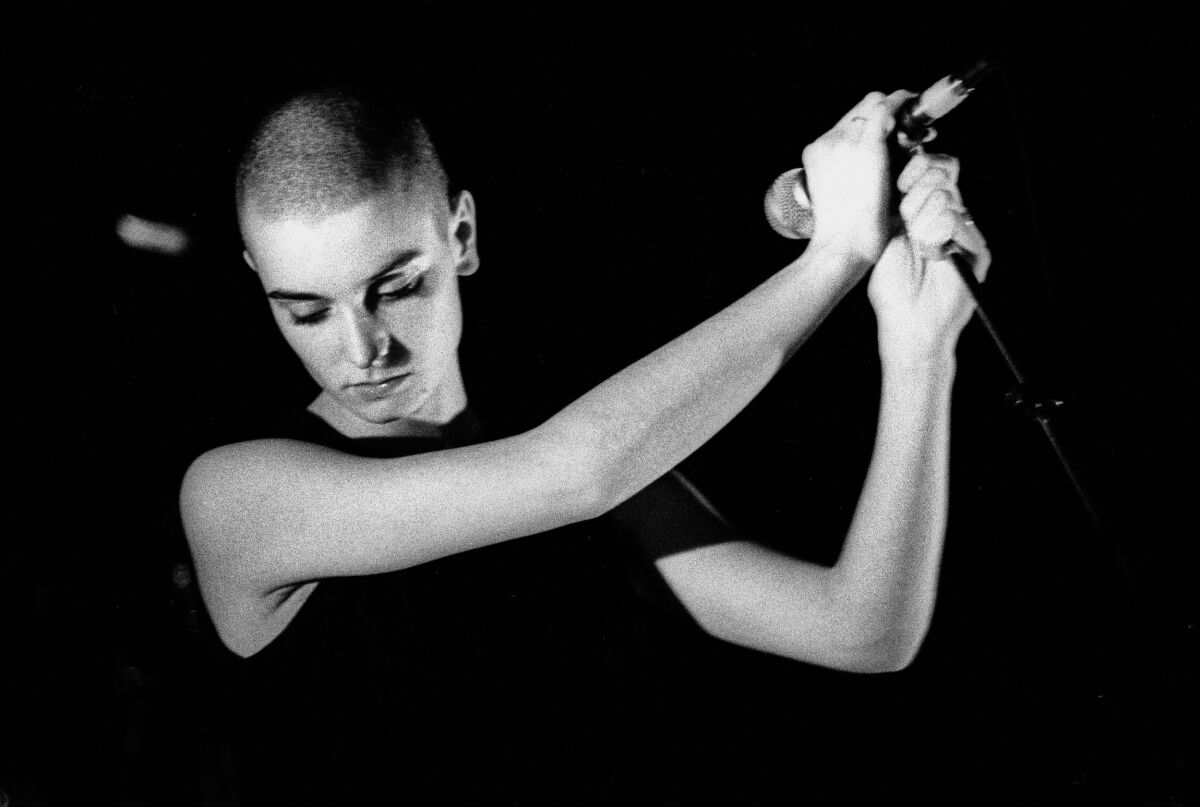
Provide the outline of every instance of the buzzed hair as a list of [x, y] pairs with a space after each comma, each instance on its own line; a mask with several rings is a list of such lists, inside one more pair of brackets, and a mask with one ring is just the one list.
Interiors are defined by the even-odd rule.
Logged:
[[318, 219], [342, 211], [398, 182], [400, 190], [430, 192], [438, 202], [447, 199], [448, 187], [446, 173], [423, 121], [412, 111], [395, 104], [339, 90], [324, 90], [294, 96], [265, 117], [256, 129], [241, 158], [235, 181], [239, 216], [248, 206], [272, 221], [287, 218]]

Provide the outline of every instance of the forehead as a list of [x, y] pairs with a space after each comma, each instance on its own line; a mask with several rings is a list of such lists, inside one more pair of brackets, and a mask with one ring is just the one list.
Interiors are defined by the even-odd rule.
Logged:
[[284, 287], [321, 293], [363, 283], [403, 252], [431, 253], [441, 244], [443, 234], [438, 231], [437, 207], [429, 193], [389, 191], [375, 194], [342, 211], [314, 219], [299, 217], [270, 220], [251, 208], [244, 212], [242, 226], [244, 241], [266, 288]]

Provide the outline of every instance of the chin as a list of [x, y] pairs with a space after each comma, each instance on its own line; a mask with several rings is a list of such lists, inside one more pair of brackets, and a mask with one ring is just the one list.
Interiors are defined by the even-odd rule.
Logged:
[[387, 425], [406, 418], [404, 415], [395, 413], [390, 411], [354, 411], [354, 414], [360, 419], [368, 423], [376, 425]]
[[364, 421], [375, 424], [388, 424], [403, 420], [417, 419], [417, 415], [410, 411], [410, 407], [404, 406], [401, 402], [383, 401], [374, 406], [362, 408], [351, 408], [352, 412]]
[[414, 401], [411, 396], [403, 396], [398, 399], [380, 401], [374, 406], [353, 410], [360, 418], [374, 424], [389, 424], [401, 421], [415, 423], [440, 425], [446, 419], [438, 417], [438, 407], [430, 405], [429, 396], [422, 396]]

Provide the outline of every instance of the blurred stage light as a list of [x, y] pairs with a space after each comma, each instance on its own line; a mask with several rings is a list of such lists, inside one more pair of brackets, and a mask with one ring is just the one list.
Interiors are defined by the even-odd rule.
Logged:
[[152, 221], [127, 213], [117, 221], [115, 228], [117, 236], [125, 245], [135, 249], [171, 256], [180, 256], [187, 251], [190, 241], [187, 232], [181, 228], [173, 225]]

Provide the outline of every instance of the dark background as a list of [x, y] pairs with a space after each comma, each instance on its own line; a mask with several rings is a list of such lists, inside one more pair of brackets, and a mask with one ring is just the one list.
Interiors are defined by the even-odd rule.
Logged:
[[[769, 16], [714, 19], [706, 36], [628, 12], [597, 19], [526, 12], [483, 20], [410, 11], [357, 30], [222, 32], [197, 19], [135, 36], [117, 26], [81, 30], [41, 51], [17, 95], [15, 170], [25, 214], [9, 237], [20, 243], [9, 278], [17, 517], [7, 539], [5, 610], [2, 785], [18, 804], [229, 804], [233, 791], [204, 679], [219, 657], [187, 576], [173, 505], [180, 471], [206, 437], [260, 409], [304, 403], [312, 388], [274, 329], [253, 277], [240, 261], [229, 180], [240, 136], [266, 103], [305, 83], [330, 78], [369, 80], [418, 98], [429, 109], [453, 177], [476, 194], [483, 269], [462, 284], [467, 321], [463, 358], [471, 400], [505, 427], [531, 426], [612, 373], [733, 299], [798, 253], [762, 221], [761, 194], [779, 172], [799, 164], [801, 149], [870, 89], [920, 88], [987, 53], [1003, 68], [943, 124], [936, 147], [961, 156], [963, 194], [995, 251], [989, 287], [996, 317], [1029, 375], [1066, 403], [1057, 426], [1107, 525], [1092, 530], [1035, 424], [1007, 406], [1004, 368], [977, 322], [962, 336], [954, 407], [953, 502], [939, 604], [930, 638], [913, 668], [893, 676], [847, 677], [734, 650], [712, 652], [714, 738], [749, 771], [745, 801], [808, 795], [816, 803], [842, 803], [873, 782], [891, 791], [954, 803], [1183, 804], [1194, 769], [1195, 619], [1184, 597], [1196, 574], [1189, 505], [1195, 478], [1193, 288], [1190, 224], [1191, 88], [1182, 80], [1188, 49], [1178, 22], [1100, 18], [1078, 27], [999, 17], [982, 24], [863, 18], [818, 24], [795, 13]], [[732, 520], [766, 541], [821, 562], [835, 559], [871, 449], [878, 386], [872, 314], [860, 287], [747, 412], [686, 463], [686, 469]], [[182, 259], [134, 252], [118, 243], [112, 226], [127, 211], [187, 228], [194, 245]]]

